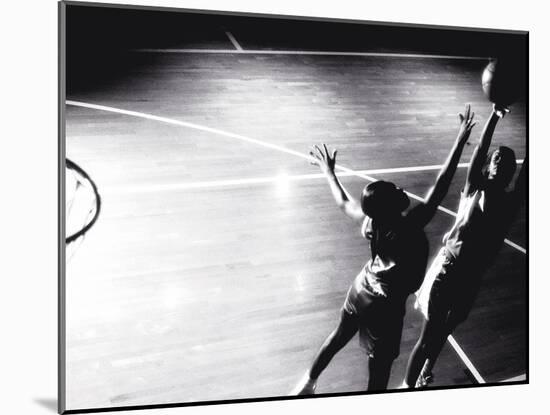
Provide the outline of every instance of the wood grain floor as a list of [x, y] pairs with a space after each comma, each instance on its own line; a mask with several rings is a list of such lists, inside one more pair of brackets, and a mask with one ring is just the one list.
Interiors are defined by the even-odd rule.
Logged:
[[[71, 409], [278, 396], [286, 395], [308, 366], [321, 342], [334, 326], [348, 286], [370, 254], [356, 227], [336, 209], [323, 179], [288, 181], [285, 176], [318, 173], [304, 159], [225, 136], [145, 119], [67, 105], [66, 155], [84, 167], [96, 181], [104, 201], [101, 217], [67, 267], [67, 407]], [[490, 109], [479, 86], [483, 60], [464, 61], [370, 57], [192, 54], [132, 54], [127, 72], [105, 87], [67, 94], [68, 99], [157, 115], [243, 135], [306, 154], [312, 144], [325, 142], [339, 150], [339, 163], [354, 170], [442, 164], [457, 132], [457, 114], [468, 101], [479, 118], [472, 140], [476, 140]], [[486, 277], [471, 318], [457, 329], [455, 337], [487, 382], [498, 382], [526, 372], [526, 257], [507, 245]], [[365, 358], [355, 338], [334, 360], [319, 381], [318, 393], [364, 390], [367, 377]], [[512, 146], [521, 159], [526, 147], [526, 107], [521, 101], [499, 125], [493, 143]], [[394, 366], [389, 387], [394, 389], [401, 382], [408, 355], [419, 334], [421, 318], [409, 305], [400, 356]], [[436, 385], [471, 384], [471, 379], [454, 351], [446, 346], [436, 369]], [[378, 175], [418, 195], [424, 195], [438, 172], [430, 171]], [[453, 218], [440, 211], [428, 228], [432, 256]], [[280, 177], [275, 181], [166, 190], [165, 185], [259, 178]], [[523, 209], [510, 232], [510, 239], [524, 247], [526, 243], [526, 213]], [[455, 211], [465, 171], [458, 171], [444, 206]], [[367, 181], [356, 177], [344, 177], [342, 181], [357, 196]], [[466, 148], [462, 161], [468, 161], [472, 146]]]

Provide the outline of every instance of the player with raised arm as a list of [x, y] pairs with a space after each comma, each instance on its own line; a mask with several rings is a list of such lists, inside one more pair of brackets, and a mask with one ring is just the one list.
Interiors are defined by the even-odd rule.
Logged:
[[[423, 284], [417, 295], [417, 305], [426, 317], [420, 337], [410, 357], [403, 387], [425, 386], [433, 381], [432, 370], [447, 338], [461, 322], [466, 319], [472, 307], [480, 287], [482, 275], [493, 262], [503, 243], [510, 224], [521, 202], [525, 198], [527, 157], [524, 162], [520, 174], [512, 191], [505, 191], [514, 176], [516, 168], [516, 159], [513, 150], [503, 146], [497, 148], [488, 158], [488, 152], [494, 131], [499, 119], [503, 118], [509, 109], [495, 105], [482, 133], [479, 144], [473, 152], [455, 223], [443, 238], [443, 246], [427, 274]], [[488, 168], [484, 168], [488, 160]]]
[[359, 330], [360, 343], [367, 353], [369, 376], [367, 390], [381, 390], [387, 387], [392, 364], [399, 352], [406, 298], [420, 287], [426, 269], [428, 250], [428, 243], [423, 229], [434, 215], [438, 206], [446, 194], [457, 167], [463, 149], [473, 126], [473, 114], [467, 105], [464, 115], [460, 114], [460, 129], [451, 151], [433, 187], [428, 193], [423, 202], [408, 210], [409, 199], [405, 192], [392, 183], [384, 181], [373, 182], [365, 187], [359, 202], [350, 196], [335, 174], [336, 150], [330, 152], [326, 146], [315, 146], [310, 154], [315, 165], [319, 166], [327, 179], [334, 199], [345, 214], [361, 225], [361, 235], [370, 241], [371, 258], [357, 276], [348, 291], [337, 326], [322, 345], [310, 368], [291, 393], [300, 395], [313, 394], [318, 378], [335, 354], [345, 346]]

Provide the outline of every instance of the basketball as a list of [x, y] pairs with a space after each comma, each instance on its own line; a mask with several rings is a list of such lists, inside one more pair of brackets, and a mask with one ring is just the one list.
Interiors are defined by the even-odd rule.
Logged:
[[510, 105], [518, 99], [520, 92], [520, 87], [522, 80], [518, 65], [510, 61], [500, 59], [498, 60], [492, 60], [485, 68], [482, 75], [482, 89], [488, 100], [497, 105], [506, 106]]

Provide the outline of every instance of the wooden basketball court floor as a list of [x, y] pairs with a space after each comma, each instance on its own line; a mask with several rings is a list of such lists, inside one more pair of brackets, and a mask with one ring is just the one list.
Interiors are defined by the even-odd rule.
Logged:
[[[66, 343], [67, 409], [285, 396], [304, 373], [322, 342], [336, 323], [348, 286], [369, 257], [369, 248], [356, 226], [336, 208], [324, 179], [306, 159], [310, 146], [324, 142], [337, 149], [343, 184], [357, 196], [369, 177], [393, 181], [415, 196], [423, 196], [433, 183], [458, 131], [457, 113], [470, 102], [478, 120], [470, 141], [475, 144], [491, 108], [480, 89], [480, 74], [487, 60], [383, 54], [310, 54], [295, 50], [279, 53], [247, 52], [246, 41], [228, 31], [215, 42], [183, 47], [177, 51], [141, 50], [132, 54], [133, 64], [108, 87], [68, 93], [66, 109], [66, 155], [84, 168], [96, 182], [103, 200], [101, 216], [66, 267]], [[463, 385], [481, 382], [493, 383], [525, 378], [527, 363], [526, 212], [523, 207], [494, 266], [485, 276], [483, 286], [470, 317], [453, 335], [464, 357], [447, 344], [436, 367], [434, 386]], [[339, 353], [320, 378], [317, 391], [321, 394], [365, 390], [367, 375], [366, 360], [356, 337]], [[510, 145], [523, 160], [526, 147], [526, 105], [520, 101], [498, 125], [492, 144]], [[389, 388], [396, 388], [402, 381], [408, 356], [419, 334], [422, 318], [409, 300], [400, 355], [393, 367]], [[427, 229], [432, 257], [454, 217], [440, 210]], [[466, 168], [460, 167], [442, 207], [455, 212]], [[467, 163], [474, 145], [466, 146], [461, 162]], [[463, 361], [465, 355], [478, 373], [477, 379]]]

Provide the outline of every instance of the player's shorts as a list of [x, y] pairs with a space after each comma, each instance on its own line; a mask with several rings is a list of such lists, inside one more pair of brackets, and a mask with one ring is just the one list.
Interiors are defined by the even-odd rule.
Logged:
[[481, 272], [460, 265], [457, 260], [443, 247], [427, 274], [426, 279], [419, 293], [417, 302], [423, 310], [428, 320], [435, 322], [437, 321], [448, 326], [451, 330], [467, 318], [472, 308], [478, 292]]
[[394, 360], [399, 354], [405, 308], [405, 299], [391, 300], [369, 289], [369, 285], [365, 283], [365, 271], [361, 270], [348, 292], [342, 309], [347, 313], [358, 318], [360, 344], [370, 358], [377, 357]]

